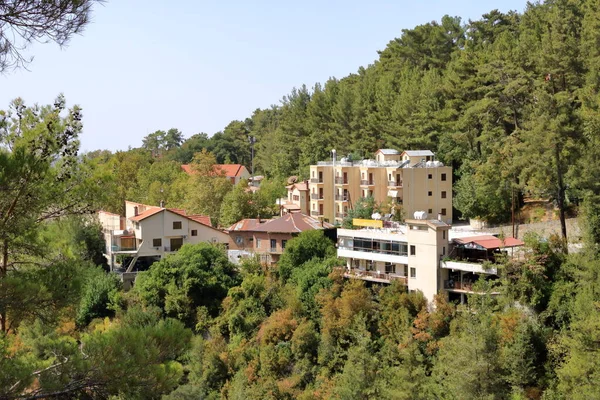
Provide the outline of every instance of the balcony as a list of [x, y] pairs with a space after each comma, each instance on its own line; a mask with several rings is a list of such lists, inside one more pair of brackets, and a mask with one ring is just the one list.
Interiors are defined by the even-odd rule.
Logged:
[[342, 219], [346, 217], [347, 215], [347, 213], [336, 213], [336, 218]]
[[336, 201], [344, 201], [342, 202], [348, 201], [348, 196], [346, 195], [336, 195], [335, 198]]
[[321, 194], [312, 193], [311, 195], [311, 199], [314, 200], [323, 200], [323, 195]]
[[280, 254], [282, 253], [282, 249], [278, 249], [277, 247], [270, 247], [269, 252], [271, 253]]
[[361, 180], [360, 183], [361, 186], [372, 186], [374, 185], [374, 181], [372, 180]]
[[311, 210], [311, 216], [320, 216], [322, 215], [319, 211], [315, 210]]
[[323, 179], [315, 178], [311, 178], [310, 181], [310, 183], [321, 184], [323, 183]]
[[[461, 282], [450, 279], [444, 281], [444, 289], [448, 290], [465, 292], [470, 293], [480, 293], [475, 291], [474, 291], [473, 287], [476, 282], [469, 281], [465, 281]], [[489, 293], [492, 295], [498, 295], [501, 293], [498, 291], [493, 291]]]
[[353, 269], [340, 268], [343, 272], [345, 278], [356, 279], [360, 279], [373, 282], [384, 283], [391, 283], [394, 281], [398, 281], [403, 285], [407, 286], [408, 282], [407, 278], [408, 277], [390, 273], [385, 273], [377, 271], [368, 271], [352, 268]]
[[335, 177], [335, 184], [338, 185], [347, 185], [348, 183], [348, 179], [344, 179], [343, 177]]
[[136, 252], [137, 250], [136, 246], [126, 246], [113, 245], [111, 246], [111, 250], [113, 253], [124, 252]]

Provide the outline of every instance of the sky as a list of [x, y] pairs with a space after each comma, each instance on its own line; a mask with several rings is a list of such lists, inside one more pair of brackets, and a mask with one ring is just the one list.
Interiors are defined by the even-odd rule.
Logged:
[[527, 0], [396, 0], [344, 1], [332, 0], [279, 1], [131, 0], [108, 0], [105, 4], [95, 6], [91, 21], [81, 36], [75, 36], [64, 49], [53, 43], [32, 45], [24, 54], [35, 58], [27, 68], [9, 72], [0, 77], [0, 109], [5, 109], [13, 98], [22, 97], [27, 104], [51, 104], [59, 92], [64, 94], [69, 105], [78, 104], [83, 108], [84, 131], [81, 137], [82, 151], [105, 149], [113, 151], [141, 146], [143, 137], [157, 130], [180, 129], [186, 138], [201, 132], [212, 134], [221, 130], [232, 120], [245, 120], [256, 108], [266, 108], [277, 103], [294, 88], [305, 84], [310, 87], [331, 77], [342, 78], [377, 60], [377, 51], [384, 49], [389, 41], [401, 35], [401, 30], [441, 18], [445, 14], [461, 17], [463, 21], [479, 19], [481, 15], [494, 9], [523, 11]]

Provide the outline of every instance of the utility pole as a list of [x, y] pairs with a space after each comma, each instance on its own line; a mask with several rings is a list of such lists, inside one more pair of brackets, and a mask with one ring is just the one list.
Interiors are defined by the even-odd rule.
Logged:
[[254, 166], [253, 162], [254, 154], [254, 147], [255, 141], [256, 141], [254, 136], [250, 136], [248, 137], [251, 148], [251, 176], [254, 177]]

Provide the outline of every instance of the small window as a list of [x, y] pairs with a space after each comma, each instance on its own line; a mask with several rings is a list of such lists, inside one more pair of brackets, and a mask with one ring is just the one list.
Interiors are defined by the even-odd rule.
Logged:
[[441, 214], [445, 216], [446, 214], [446, 208], [442, 208], [441, 210]]
[[241, 236], [236, 236], [235, 240], [236, 244], [241, 245], [243, 244], [243, 237]]
[[416, 255], [416, 246], [414, 245], [410, 245], [410, 255], [412, 256]]
[[428, 174], [428, 179], [432, 179], [432, 174]]
[[430, 196], [432, 196], [432, 191], [428, 191], [428, 196], [432, 197]]
[[446, 198], [446, 191], [442, 191], [441, 194], [441, 198], [444, 199]]
[[412, 278], [416, 278], [416, 268], [412, 268], [411, 266], [410, 271], [410, 277]]
[[153, 247], [161, 247], [162, 245], [162, 239], [160, 238], [154, 238], [153, 241]]
[[428, 209], [428, 214], [432, 214], [433, 213], [432, 209]]
[[446, 181], [446, 173], [442, 173], [441, 176], [441, 181]]
[[261, 240], [262, 239], [258, 238], [257, 237], [256, 242], [255, 248], [260, 249], [261, 247]]
[[191, 236], [198, 236], [198, 231], [196, 230], [191, 230]]
[[182, 229], [182, 222], [180, 221], [173, 221], [173, 229]]
[[445, 255], [446, 254], [446, 250], [444, 249], [446, 249], [444, 245], [442, 248], [442, 255]]
[[282, 240], [282, 250], [285, 249], [287, 242], [287, 240]]
[[442, 232], [442, 237], [445, 241], [446, 237], [446, 232], [444, 229]]
[[404, 275], [405, 277], [408, 276], [408, 265], [404, 265]]

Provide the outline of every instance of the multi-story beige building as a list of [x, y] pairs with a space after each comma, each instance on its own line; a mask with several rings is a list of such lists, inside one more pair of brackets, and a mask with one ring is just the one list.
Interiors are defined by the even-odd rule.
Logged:
[[475, 283], [480, 280], [493, 280], [498, 278], [497, 261], [505, 256], [514, 256], [515, 249], [525, 244], [521, 241], [510, 237], [501, 238], [486, 234], [473, 235], [473, 233], [452, 230], [450, 225], [438, 220], [408, 219], [405, 225], [390, 223], [386, 226], [358, 230], [346, 229], [338, 229], [338, 257], [346, 259], [345, 277], [359, 279], [375, 283], [388, 284], [394, 281], [399, 281], [411, 291], [421, 291], [428, 301], [432, 302], [436, 294], [443, 293], [450, 301], [464, 303], [467, 296], [477, 293]]
[[389, 201], [395, 206], [401, 206], [406, 218], [410, 218], [418, 211], [423, 211], [448, 223], [452, 222], [452, 169], [435, 160], [435, 154], [428, 150], [405, 151], [401, 153], [392, 149], [380, 149], [375, 154], [375, 159], [356, 161], [350, 161], [344, 158], [338, 161], [335, 157], [335, 150], [332, 161], [324, 161], [310, 167], [310, 179], [309, 183], [311, 216], [321, 218], [329, 222], [340, 223], [360, 197], [373, 197], [377, 203], [385, 203]]

